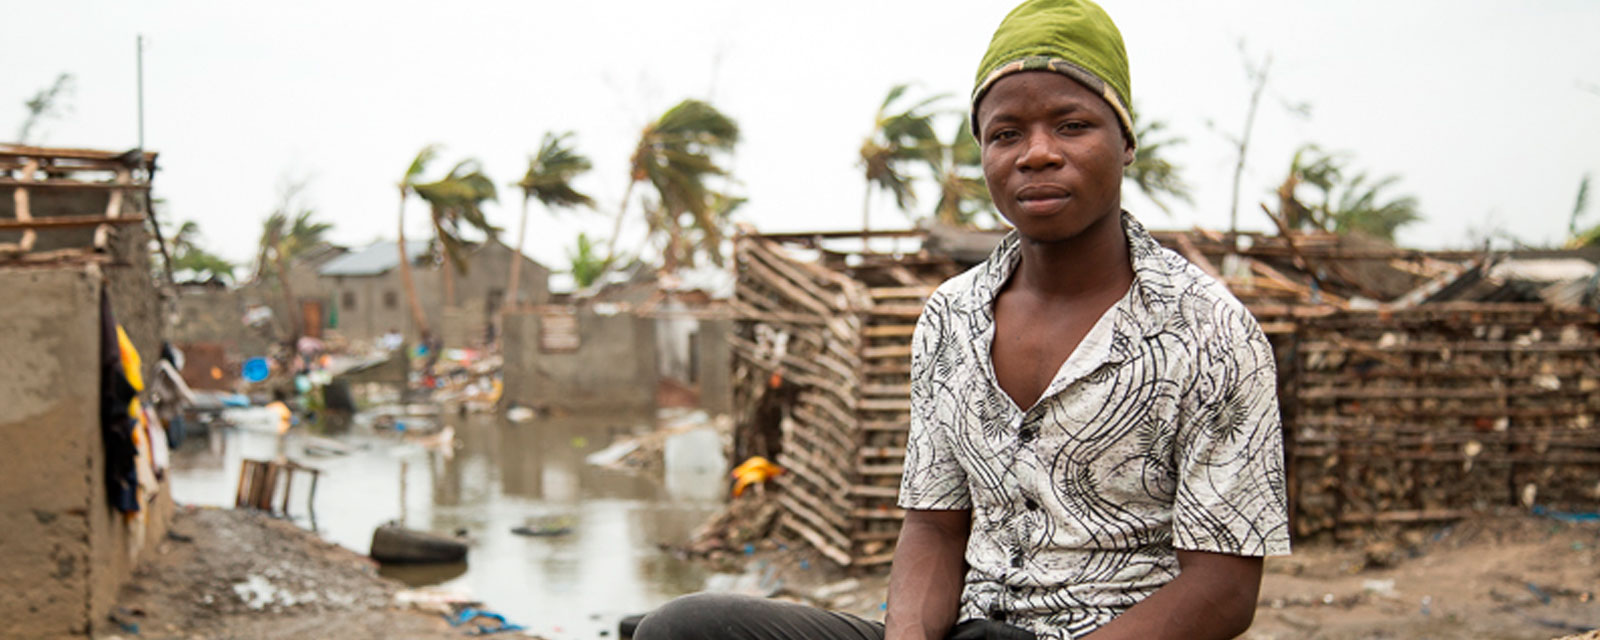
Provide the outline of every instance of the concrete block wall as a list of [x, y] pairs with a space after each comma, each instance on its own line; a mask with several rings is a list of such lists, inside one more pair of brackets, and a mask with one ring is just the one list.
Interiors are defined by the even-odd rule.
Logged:
[[654, 319], [627, 314], [603, 315], [581, 310], [577, 316], [579, 348], [569, 352], [552, 352], [542, 349], [540, 343], [541, 313], [507, 314], [503, 347], [505, 398], [510, 404], [575, 411], [583, 410], [627, 412], [654, 411], [658, 381]]
[[[150, 552], [164, 535], [172, 512], [170, 492], [164, 485], [139, 520], [131, 520], [108, 506], [103, 481], [105, 462], [99, 422], [99, 298], [102, 285], [101, 270], [93, 264], [44, 268], [0, 268], [0, 291], [17, 304], [0, 304], [0, 353], [6, 354], [6, 367], [0, 367], [0, 465], [0, 586], [0, 637], [33, 638], [79, 637], [101, 630], [118, 592], [142, 554]], [[136, 323], [144, 334], [153, 318], [132, 317]], [[154, 361], [155, 351], [141, 347], [147, 361]], [[128, 308], [146, 306], [130, 299]]]

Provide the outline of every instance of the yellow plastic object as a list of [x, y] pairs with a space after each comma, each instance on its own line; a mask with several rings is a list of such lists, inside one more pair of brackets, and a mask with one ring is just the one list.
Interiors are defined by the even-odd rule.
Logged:
[[784, 469], [761, 456], [752, 456], [732, 470], [730, 476], [737, 480], [731, 494], [735, 497], [739, 497], [748, 486], [764, 482], [783, 473]]

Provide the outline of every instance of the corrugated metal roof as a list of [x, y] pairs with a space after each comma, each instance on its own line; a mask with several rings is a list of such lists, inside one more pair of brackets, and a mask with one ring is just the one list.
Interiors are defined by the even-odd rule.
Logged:
[[[320, 276], [371, 276], [385, 273], [399, 265], [399, 255], [397, 243], [393, 241], [381, 241], [363, 249], [350, 252], [329, 261], [317, 270]], [[407, 256], [413, 260], [427, 251], [429, 247], [429, 240], [413, 240], [406, 243]]]

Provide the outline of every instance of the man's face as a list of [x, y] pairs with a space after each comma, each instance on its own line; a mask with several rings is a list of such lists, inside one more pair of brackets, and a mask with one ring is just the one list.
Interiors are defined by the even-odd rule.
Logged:
[[1042, 241], [1058, 241], [1073, 238], [1092, 224], [1120, 211], [1120, 190], [1123, 166], [1132, 161], [1133, 151], [1124, 138], [1114, 111], [1105, 101], [1068, 77], [1048, 70], [1015, 73], [998, 80], [981, 101], [977, 114], [984, 172], [994, 202], [1000, 213], [1026, 238]]

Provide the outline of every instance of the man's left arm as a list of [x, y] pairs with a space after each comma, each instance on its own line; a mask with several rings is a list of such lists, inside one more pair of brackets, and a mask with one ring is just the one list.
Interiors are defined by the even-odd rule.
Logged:
[[1180, 565], [1179, 576], [1098, 630], [1086, 636], [1084, 640], [1115, 640], [1130, 639], [1153, 640], [1222, 640], [1236, 637], [1249, 629], [1255, 612], [1263, 564], [1262, 557], [1240, 556], [1208, 552], [1179, 550], [1176, 554]]

